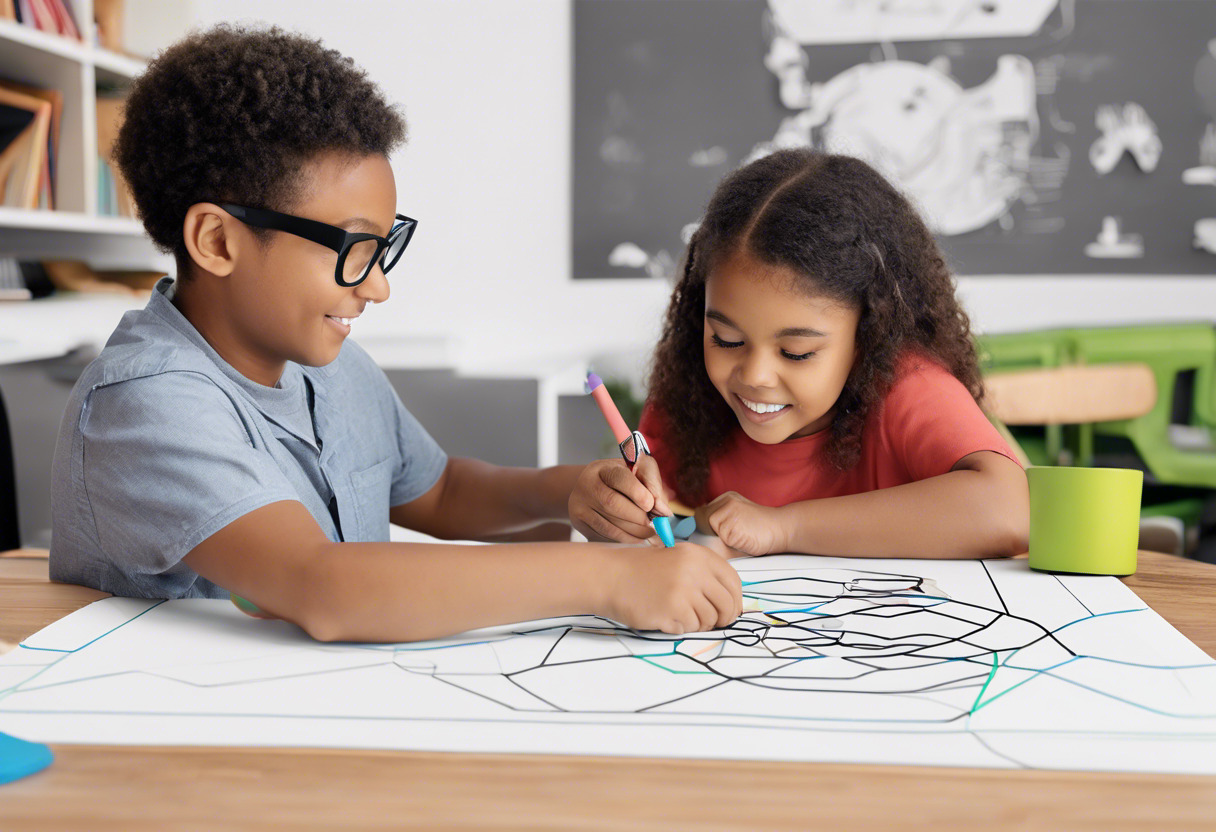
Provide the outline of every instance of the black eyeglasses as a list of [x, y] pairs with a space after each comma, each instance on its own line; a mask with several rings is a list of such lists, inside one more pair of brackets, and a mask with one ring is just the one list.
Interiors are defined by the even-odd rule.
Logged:
[[332, 225], [261, 208], [252, 208], [229, 204], [220, 204], [221, 208], [248, 225], [286, 232], [325, 246], [338, 253], [334, 279], [340, 286], [353, 287], [364, 281], [378, 261], [383, 272], [387, 273], [398, 261], [413, 235], [417, 225], [417, 220], [398, 214], [387, 238], [367, 233], [353, 233]]

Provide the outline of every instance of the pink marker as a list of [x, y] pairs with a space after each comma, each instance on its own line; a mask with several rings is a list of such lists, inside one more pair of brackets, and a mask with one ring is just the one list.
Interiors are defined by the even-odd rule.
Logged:
[[606, 420], [618, 444], [623, 443], [630, 439], [632, 434], [623, 419], [599, 376], [594, 373], [588, 373], [586, 384], [588, 391], [595, 400]]
[[[600, 377], [594, 373], [588, 373], [585, 390], [592, 395], [604, 416], [621, 450], [623, 457], [632, 470], [641, 453], [648, 452], [640, 432], [635, 434], [642, 439], [641, 443], [634, 442], [634, 459], [631, 460], [627, 449], [636, 432], [630, 431], [611, 398]], [[674, 547], [674, 537], [668, 517], [660, 515], [651, 517], [653, 527], [666, 547]]]

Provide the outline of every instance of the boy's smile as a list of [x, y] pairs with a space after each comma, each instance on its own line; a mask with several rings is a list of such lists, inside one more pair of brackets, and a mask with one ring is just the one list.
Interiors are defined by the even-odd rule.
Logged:
[[707, 280], [703, 349], [706, 370], [712, 383], [735, 413], [744, 431], [757, 442], [772, 444], [818, 432], [830, 425], [835, 404], [848, 378], [855, 356], [855, 337], [860, 311], [806, 291], [807, 279], [789, 268], [765, 263], [741, 248], [713, 267]]

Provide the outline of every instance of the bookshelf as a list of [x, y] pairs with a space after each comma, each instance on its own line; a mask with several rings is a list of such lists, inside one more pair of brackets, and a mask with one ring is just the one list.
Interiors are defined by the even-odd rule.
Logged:
[[[97, 138], [97, 89], [123, 87], [144, 69], [145, 61], [97, 47], [92, 42], [93, 0], [71, 0], [77, 26], [86, 36], [86, 43], [0, 18], [0, 77], [62, 92], [63, 106], [55, 182], [55, 211], [0, 206], [0, 255], [31, 259], [71, 258], [89, 261], [94, 267], [166, 267], [166, 258], [157, 253], [137, 220], [99, 213]], [[164, 14], [182, 12], [184, 8], [170, 0], [157, 10]]]

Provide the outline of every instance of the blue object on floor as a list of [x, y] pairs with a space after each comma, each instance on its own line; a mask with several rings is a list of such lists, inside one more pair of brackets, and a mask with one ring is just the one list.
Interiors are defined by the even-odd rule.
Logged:
[[10, 782], [42, 770], [52, 762], [53, 756], [51, 750], [44, 744], [22, 740], [4, 733], [0, 731], [0, 784]]

